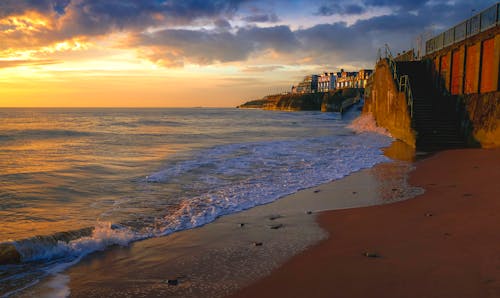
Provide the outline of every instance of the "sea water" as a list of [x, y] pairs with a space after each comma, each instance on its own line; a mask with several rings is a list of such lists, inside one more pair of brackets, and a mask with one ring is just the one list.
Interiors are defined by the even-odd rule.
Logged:
[[271, 202], [296, 191], [341, 178], [351, 173], [387, 160], [380, 150], [391, 143], [391, 138], [380, 133], [364, 132], [360, 126], [369, 127], [366, 120], [351, 124], [360, 112], [354, 109], [342, 117], [335, 113], [301, 112], [296, 113], [253, 110], [199, 109], [0, 109], [0, 261], [0, 295], [9, 295], [37, 283], [46, 276], [62, 270], [76, 263], [85, 255], [115, 245], [125, 246], [134, 241], [161, 236], [207, 224], [219, 217]]

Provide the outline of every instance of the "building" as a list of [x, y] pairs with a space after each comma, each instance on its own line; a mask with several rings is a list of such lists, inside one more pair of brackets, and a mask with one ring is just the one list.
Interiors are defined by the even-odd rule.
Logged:
[[357, 78], [358, 73], [356, 72], [347, 72], [342, 69], [341, 70], [340, 75], [337, 79], [336, 86], [337, 89], [350, 88], [355, 88], [356, 76]]
[[365, 69], [363, 69], [359, 71], [355, 81], [355, 88], [365, 88], [367, 84], [368, 80], [368, 79], [373, 72], [373, 70]]
[[295, 89], [292, 88], [292, 94], [294, 89], [296, 94], [297, 93], [314, 93], [318, 91], [318, 75], [309, 75], [304, 78], [303, 81], [298, 84], [295, 88]]
[[337, 79], [336, 86], [337, 89], [350, 88], [365, 88], [367, 84], [368, 79], [373, 72], [373, 70], [363, 69], [358, 72], [347, 72], [342, 69], [340, 74]]
[[324, 73], [318, 77], [318, 92], [327, 92], [336, 89], [337, 74], [332, 72], [330, 73], [324, 72], [326, 73]]

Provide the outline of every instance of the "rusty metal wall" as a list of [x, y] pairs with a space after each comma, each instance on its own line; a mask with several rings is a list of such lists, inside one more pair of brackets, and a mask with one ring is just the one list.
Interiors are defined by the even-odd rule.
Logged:
[[450, 67], [451, 53], [449, 52], [440, 57], [440, 75], [442, 82], [447, 90], [449, 90], [450, 84]]
[[494, 81], [494, 71], [499, 71], [494, 69], [494, 63], [495, 47], [494, 38], [493, 38], [483, 41], [482, 46], [482, 63], [481, 72], [480, 89], [480, 93], [490, 92], [492, 91], [496, 91], [496, 85]]
[[480, 44], [475, 44], [466, 48], [466, 67], [465, 78], [464, 93], [469, 94], [478, 93], [479, 65], [479, 50]]
[[453, 95], [457, 95], [462, 93], [463, 69], [463, 47], [458, 50], [453, 52], [452, 57], [452, 67], [451, 90], [451, 94]]

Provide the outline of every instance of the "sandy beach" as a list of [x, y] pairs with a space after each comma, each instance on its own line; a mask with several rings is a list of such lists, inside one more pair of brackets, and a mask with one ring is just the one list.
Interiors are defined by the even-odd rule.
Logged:
[[[416, 162], [404, 147], [394, 143], [385, 153], [401, 160], [382, 164], [352, 174], [342, 179], [290, 195], [273, 203], [221, 218], [203, 227], [134, 243], [129, 247], [118, 247], [87, 256], [77, 265], [52, 277], [18, 296], [29, 297], [34, 293], [43, 297], [126, 297], [223, 297], [229, 295], [233, 297], [500, 297], [500, 258], [498, 254], [500, 225], [498, 219], [500, 192], [495, 183], [500, 179], [500, 150], [461, 150], [442, 152]], [[178, 281], [173, 285], [168, 283], [168, 279]]]
[[500, 222], [498, 218], [500, 209], [500, 150], [469, 149], [441, 152], [427, 159], [417, 162], [416, 170], [410, 174], [410, 185], [425, 187], [426, 193], [413, 199], [388, 205], [324, 212], [318, 218], [320, 225], [330, 233], [328, 239], [298, 255], [268, 276], [240, 291], [234, 297], [500, 297]]
[[[406, 174], [414, 167], [410, 161], [393, 161], [354, 173], [344, 178], [309, 189], [305, 189], [269, 204], [220, 218], [214, 222], [199, 228], [134, 243], [128, 247], [116, 247], [89, 255], [76, 265], [52, 276], [16, 297], [63, 297], [69, 295], [73, 297], [222, 297], [233, 293], [268, 275], [294, 256], [328, 237], [328, 233], [317, 224], [317, 216], [326, 210], [343, 209], [392, 203], [410, 198], [423, 191], [419, 188], [409, 187]], [[177, 285], [168, 285], [168, 279], [179, 281]]]

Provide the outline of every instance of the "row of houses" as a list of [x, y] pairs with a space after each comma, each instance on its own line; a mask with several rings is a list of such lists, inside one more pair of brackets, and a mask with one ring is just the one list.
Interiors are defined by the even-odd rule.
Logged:
[[342, 68], [340, 72], [326, 72], [320, 75], [308, 75], [300, 82], [296, 86], [292, 86], [291, 93], [305, 93], [328, 92], [336, 89], [351, 88], [365, 88], [369, 77], [373, 72], [373, 70], [363, 69], [358, 72], [346, 72]]

